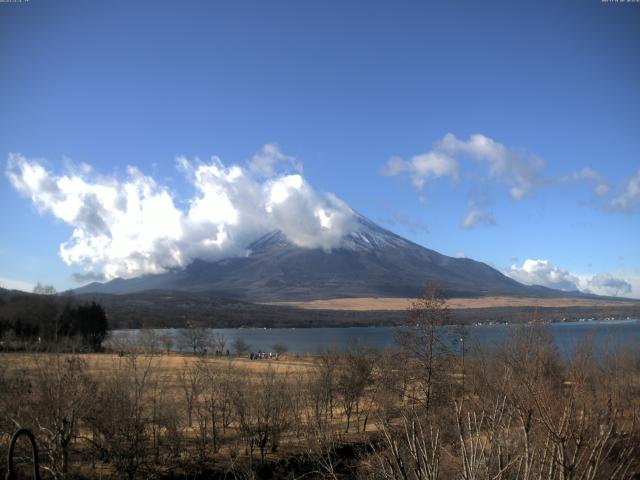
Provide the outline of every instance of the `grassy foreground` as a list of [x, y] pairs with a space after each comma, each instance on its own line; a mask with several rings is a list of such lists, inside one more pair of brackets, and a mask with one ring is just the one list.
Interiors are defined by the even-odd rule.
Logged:
[[[530, 326], [519, 329], [501, 351], [465, 351], [465, 357], [434, 353], [438, 338], [428, 327], [400, 339], [402, 350], [381, 352], [356, 346], [346, 353], [327, 352], [314, 357], [284, 356], [277, 360], [251, 360], [247, 358], [147, 354], [136, 352], [109, 354], [0, 353], [0, 445], [5, 449], [11, 433], [19, 426], [30, 428], [38, 438], [44, 478], [271, 478], [478, 479], [630, 479], [640, 473], [640, 354], [636, 346], [614, 351], [600, 351], [587, 342], [577, 347], [571, 359], [562, 362], [543, 327]], [[19, 446], [19, 456], [29, 457], [24, 445]]]

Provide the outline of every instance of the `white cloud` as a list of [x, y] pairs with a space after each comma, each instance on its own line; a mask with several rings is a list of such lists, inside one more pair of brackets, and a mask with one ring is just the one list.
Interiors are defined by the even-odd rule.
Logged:
[[523, 262], [521, 268], [514, 264], [508, 269], [504, 273], [515, 280], [528, 285], [539, 285], [551, 288], [567, 291], [571, 291], [578, 290], [579, 278], [568, 271], [555, 266], [547, 260], [537, 259], [528, 259]]
[[477, 225], [481, 224], [490, 225], [495, 225], [496, 223], [493, 213], [489, 212], [484, 212], [480, 210], [470, 210], [467, 214], [462, 220], [462, 225], [465, 229], [469, 229], [473, 228]]
[[520, 268], [515, 264], [503, 272], [508, 276], [522, 283], [530, 285], [540, 285], [566, 291], [579, 290], [586, 293], [611, 296], [625, 296], [638, 297], [640, 293], [640, 277], [629, 275], [623, 272], [588, 274], [574, 274], [565, 269], [556, 266], [547, 260], [526, 259]]
[[619, 210], [625, 213], [631, 213], [640, 208], [640, 167], [635, 175], [631, 176], [626, 182], [623, 193], [618, 196], [611, 201], [610, 207], [615, 210]]
[[425, 182], [430, 179], [448, 176], [457, 181], [459, 177], [459, 167], [457, 161], [449, 156], [440, 152], [433, 151], [427, 153], [414, 156], [409, 160], [404, 160], [398, 157], [394, 157], [389, 160], [382, 173], [388, 176], [396, 176], [402, 173], [407, 173], [411, 179], [414, 186], [419, 189], [423, 187]]
[[509, 148], [482, 134], [471, 135], [467, 141], [459, 139], [449, 132], [441, 139], [435, 142], [431, 151], [415, 156], [407, 161], [397, 157], [391, 158], [388, 162], [382, 173], [389, 176], [395, 176], [405, 173], [410, 177], [415, 187], [420, 189], [428, 179], [449, 176], [456, 180], [459, 176], [459, 160], [464, 157], [468, 157], [477, 162], [486, 166], [488, 170], [488, 178], [493, 180], [505, 186], [513, 199], [520, 200], [537, 188], [545, 183], [542, 173], [544, 166], [544, 161], [539, 157], [529, 153]]
[[163, 272], [170, 268], [185, 266], [196, 258], [211, 260], [225, 257], [247, 254], [246, 247], [261, 235], [273, 230], [281, 230], [291, 242], [299, 246], [330, 249], [338, 246], [343, 236], [355, 229], [354, 213], [346, 204], [331, 194], [318, 193], [298, 174], [274, 176], [276, 162], [291, 162], [291, 157], [281, 154], [274, 145], [265, 145], [247, 169], [234, 165], [227, 167], [215, 156], [210, 162], [190, 161], [184, 157], [177, 157], [177, 167], [185, 173], [194, 187], [195, 193], [185, 208], [178, 208], [173, 193], [133, 167], [129, 167], [125, 179], [90, 177], [91, 169], [86, 167], [75, 172], [58, 176], [48, 171], [41, 163], [18, 154], [9, 154], [6, 172], [13, 186], [22, 194], [30, 198], [40, 213], [49, 213], [74, 228], [71, 238], [60, 246], [60, 254], [65, 263], [82, 266], [85, 272], [80, 278], [91, 277], [108, 279]]
[[435, 148], [452, 156], [465, 155], [487, 166], [490, 178], [506, 186], [512, 198], [516, 200], [520, 200], [544, 183], [542, 172], [545, 163], [541, 158], [529, 153], [515, 150], [507, 147], [500, 143], [482, 134], [474, 134], [466, 141], [458, 139], [455, 135], [449, 133], [436, 143]]
[[590, 167], [584, 167], [582, 170], [575, 172], [565, 179], [567, 180], [580, 181], [585, 181], [591, 184], [595, 195], [601, 198], [605, 196], [610, 191], [610, 186], [601, 174]]
[[609, 273], [602, 273], [581, 279], [582, 290], [601, 295], [618, 296], [625, 296], [631, 293], [633, 289], [631, 283], [622, 278], [614, 276]]
[[265, 144], [259, 152], [255, 153], [249, 165], [249, 169], [253, 174], [266, 177], [270, 177], [274, 175], [280, 165], [284, 165], [284, 168], [291, 168], [301, 174], [303, 169], [303, 164], [299, 162], [292, 156], [286, 155], [281, 152], [276, 144]]

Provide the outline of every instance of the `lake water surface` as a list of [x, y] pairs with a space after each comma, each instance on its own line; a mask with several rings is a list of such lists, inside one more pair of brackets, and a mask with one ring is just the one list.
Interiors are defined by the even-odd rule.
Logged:
[[[379, 348], [393, 347], [395, 342], [394, 333], [397, 327], [354, 327], [350, 328], [270, 328], [208, 329], [211, 333], [222, 333], [229, 347], [234, 340], [240, 338], [250, 345], [252, 351], [273, 352], [273, 345], [278, 343], [287, 345], [289, 353], [300, 354], [315, 354], [322, 348], [334, 347], [339, 350], [344, 350], [355, 342]], [[552, 323], [544, 326], [550, 332], [561, 355], [566, 356], [570, 354], [578, 343], [586, 339], [592, 339], [595, 346], [601, 348], [629, 346], [640, 349], [640, 320], [609, 320], [607, 321], [595, 321]], [[466, 327], [465, 351], [474, 345], [489, 346], [497, 346], [509, 339], [511, 333], [519, 325], [507, 324], [477, 325]], [[442, 327], [448, 342], [459, 349], [461, 335], [459, 327]], [[155, 329], [155, 333], [160, 336], [171, 336], [174, 340], [174, 350], [181, 350], [180, 329]], [[118, 330], [113, 332], [114, 341], [128, 336], [134, 341], [141, 331], [135, 330]]]

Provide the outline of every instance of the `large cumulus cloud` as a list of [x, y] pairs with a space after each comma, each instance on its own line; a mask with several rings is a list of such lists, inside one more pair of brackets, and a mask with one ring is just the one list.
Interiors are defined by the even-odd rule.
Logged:
[[68, 265], [80, 265], [84, 271], [78, 278], [124, 278], [165, 271], [171, 268], [185, 266], [196, 258], [211, 260], [247, 254], [247, 246], [261, 235], [273, 230], [281, 230], [292, 243], [303, 247], [331, 249], [338, 246], [342, 238], [356, 228], [353, 211], [334, 195], [315, 191], [301, 175], [302, 165], [292, 157], [281, 153], [275, 145], [264, 146], [246, 167], [238, 165], [225, 166], [216, 156], [207, 162], [178, 157], [177, 168], [186, 175], [194, 191], [183, 207], [177, 195], [134, 167], [129, 167], [124, 178], [94, 176], [86, 166], [73, 172], [61, 175], [53, 174], [41, 161], [10, 153], [7, 163], [6, 173], [13, 187], [31, 200], [40, 213], [48, 213], [74, 228], [70, 238], [60, 246], [60, 256]]
[[512, 265], [510, 269], [506, 270], [505, 273], [512, 278], [522, 283], [530, 285], [539, 285], [566, 291], [571, 291], [578, 290], [579, 278], [565, 270], [554, 265], [547, 260], [537, 259], [528, 259], [523, 262], [522, 266]]
[[539, 285], [565, 291], [574, 291], [578, 290], [589, 293], [612, 296], [624, 296], [634, 293], [633, 285], [628, 281], [631, 277], [626, 278], [622, 275], [615, 275], [611, 273], [602, 273], [583, 275], [574, 274], [553, 264], [549, 260], [539, 259], [528, 259], [523, 262], [522, 266], [514, 265], [504, 271], [506, 275], [522, 283], [529, 285]]
[[612, 296], [625, 295], [632, 293], [632, 285], [624, 279], [613, 275], [609, 273], [594, 274], [591, 278], [584, 279], [584, 290], [593, 293]]

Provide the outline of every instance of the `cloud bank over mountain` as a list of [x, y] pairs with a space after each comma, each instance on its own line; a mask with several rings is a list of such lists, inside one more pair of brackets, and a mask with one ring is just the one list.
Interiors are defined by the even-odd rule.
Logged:
[[[175, 168], [189, 181], [189, 194], [181, 195], [130, 165], [122, 176], [100, 176], [88, 165], [67, 163], [65, 173], [55, 173], [44, 160], [28, 158], [18, 153], [9, 154], [5, 174], [14, 188], [33, 203], [40, 214], [48, 214], [73, 228], [70, 238], [59, 246], [59, 255], [67, 265], [79, 266], [83, 271], [73, 275], [78, 282], [98, 281], [160, 273], [189, 265], [195, 259], [214, 261], [223, 258], [245, 256], [249, 244], [267, 232], [279, 230], [296, 246], [329, 250], [339, 247], [344, 237], [358, 229], [355, 213], [347, 204], [331, 193], [317, 192], [303, 177], [303, 164], [294, 157], [283, 153], [275, 144], [266, 144], [245, 163], [226, 165], [215, 155], [207, 162], [178, 155]], [[387, 163], [386, 175], [408, 174], [417, 189], [428, 179], [448, 176], [456, 183], [461, 175], [457, 157], [466, 156], [488, 167], [488, 175], [507, 188], [510, 197], [516, 202], [547, 182], [542, 174], [543, 161], [534, 156], [510, 149], [481, 134], [462, 141], [449, 133], [435, 143], [433, 151], [404, 160], [396, 158]], [[633, 272], [576, 274], [541, 259], [526, 259], [521, 266], [513, 265], [503, 273], [524, 284], [539, 285], [567, 291], [578, 290], [605, 295], [630, 295], [640, 291], [640, 276]], [[626, 180], [608, 202], [611, 209], [633, 214], [640, 198], [640, 176], [639, 172]], [[486, 206], [489, 202], [475, 196], [460, 224], [465, 230], [498, 223]], [[587, 182], [593, 189], [594, 197], [603, 197], [610, 191], [609, 183], [596, 171], [588, 167], [561, 180]], [[402, 226], [411, 232], [429, 232], [427, 225], [398, 214], [386, 223]]]
[[355, 229], [354, 213], [345, 203], [332, 194], [318, 192], [301, 176], [302, 164], [293, 157], [283, 154], [276, 145], [267, 144], [244, 166], [237, 165], [225, 166], [217, 156], [206, 162], [177, 157], [177, 168], [185, 174], [193, 189], [193, 195], [184, 202], [178, 195], [134, 167], [129, 167], [124, 178], [97, 176], [85, 165], [60, 176], [45, 168], [45, 162], [15, 153], [9, 155], [5, 173], [15, 189], [30, 199], [40, 213], [47, 213], [74, 228], [71, 238], [60, 246], [60, 256], [67, 265], [80, 265], [85, 271], [78, 280], [124, 278], [162, 272], [174, 267], [183, 267], [197, 258], [208, 260], [245, 255], [249, 243], [268, 231], [281, 230], [294, 245], [330, 249], [338, 246], [342, 237]]

